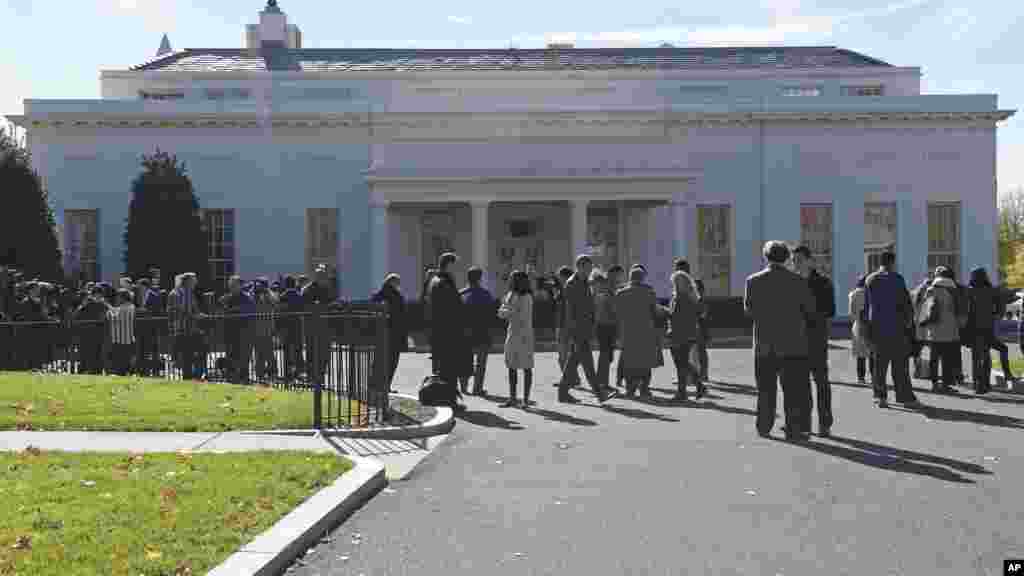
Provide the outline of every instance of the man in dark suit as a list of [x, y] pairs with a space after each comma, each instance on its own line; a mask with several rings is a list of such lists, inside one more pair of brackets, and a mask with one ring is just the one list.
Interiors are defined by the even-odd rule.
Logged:
[[905, 404], [916, 404], [907, 368], [911, 347], [909, 333], [913, 326], [913, 306], [903, 277], [894, 271], [895, 255], [890, 249], [881, 255], [881, 268], [867, 277], [866, 281], [865, 300], [870, 336], [875, 352], [873, 383], [876, 402], [881, 409], [887, 406], [887, 396], [886, 375], [892, 365], [893, 386], [897, 402]]
[[[833, 416], [831, 408], [831, 392], [828, 371], [828, 344], [831, 318], [835, 316], [835, 300], [833, 283], [828, 277], [821, 274], [813, 267], [813, 257], [809, 248], [802, 244], [792, 251], [792, 261], [795, 272], [805, 279], [815, 301], [815, 314], [808, 325], [808, 349], [809, 371], [815, 381], [819, 427], [819, 434], [824, 437], [828, 437], [833, 423]], [[813, 402], [807, 414], [806, 430], [810, 430], [810, 419], [813, 406]]]
[[808, 376], [808, 354], [807, 323], [815, 313], [813, 297], [806, 281], [798, 275], [784, 267], [789, 257], [789, 250], [783, 242], [769, 241], [764, 245], [763, 254], [769, 265], [765, 269], [747, 277], [744, 300], [744, 311], [753, 319], [754, 327], [755, 378], [758, 388], [756, 427], [760, 436], [768, 437], [775, 419], [777, 382], [781, 379], [784, 397], [786, 439], [793, 441], [802, 441], [808, 438], [806, 427], [810, 402], [810, 390]]
[[456, 254], [448, 252], [441, 255], [439, 259], [439, 269], [430, 281], [427, 292], [429, 301], [431, 326], [430, 337], [430, 346], [434, 373], [450, 387], [451, 408], [462, 411], [464, 407], [458, 403], [458, 380], [468, 355], [464, 330], [465, 321], [463, 303], [453, 277], [448, 268], [458, 260]]
[[563, 298], [565, 309], [565, 323], [563, 330], [567, 331], [569, 342], [569, 349], [559, 385], [558, 401], [571, 403], [578, 402], [568, 391], [572, 378], [577, 372], [577, 366], [582, 365], [589, 384], [600, 402], [605, 402], [608, 394], [597, 376], [593, 359], [591, 343], [595, 327], [595, 302], [589, 284], [589, 277], [592, 270], [592, 259], [586, 255], [581, 255], [576, 258], [576, 271], [568, 280], [563, 291]]

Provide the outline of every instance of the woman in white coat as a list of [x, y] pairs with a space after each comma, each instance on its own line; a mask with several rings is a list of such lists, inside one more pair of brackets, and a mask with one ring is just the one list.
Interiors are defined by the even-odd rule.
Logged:
[[862, 317], [865, 312], [865, 290], [866, 276], [861, 276], [858, 280], [855, 287], [849, 294], [849, 304], [850, 316], [853, 320], [851, 340], [851, 354], [856, 360], [858, 382], [864, 385], [866, 373], [873, 374], [873, 363], [867, 324]]
[[508, 369], [509, 399], [502, 407], [512, 407], [518, 405], [516, 397], [517, 379], [517, 370], [524, 370], [523, 408], [527, 408], [531, 405], [530, 396], [532, 385], [532, 372], [534, 364], [535, 340], [533, 325], [533, 297], [528, 275], [524, 272], [517, 270], [512, 273], [510, 280], [510, 290], [506, 295], [497, 315], [508, 322], [504, 353], [505, 362]]

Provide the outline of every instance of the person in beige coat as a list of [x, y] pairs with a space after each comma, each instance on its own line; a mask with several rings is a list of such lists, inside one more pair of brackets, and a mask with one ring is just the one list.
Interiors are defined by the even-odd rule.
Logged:
[[524, 272], [517, 270], [510, 276], [510, 289], [504, 299], [498, 312], [499, 317], [508, 322], [504, 353], [505, 364], [508, 370], [509, 390], [509, 400], [502, 406], [511, 407], [517, 406], [517, 370], [524, 371], [523, 407], [527, 408], [531, 405], [530, 396], [532, 385], [532, 371], [534, 366], [535, 336], [533, 326], [533, 296], [528, 275]]
[[677, 270], [671, 276], [673, 291], [669, 309], [669, 335], [670, 349], [677, 374], [677, 389], [676, 400], [685, 400], [687, 384], [692, 381], [696, 384], [696, 399], [702, 397], [706, 387], [699, 380], [699, 374], [691, 370], [690, 355], [691, 347], [695, 344], [698, 336], [697, 322], [700, 310], [700, 301], [694, 281], [685, 271]]
[[850, 315], [853, 320], [851, 332], [851, 355], [855, 358], [858, 380], [859, 384], [866, 384], [866, 373], [873, 373], [873, 362], [871, 358], [872, 352], [869, 338], [867, 322], [864, 321], [865, 316], [865, 289], [866, 275], [859, 278], [854, 289], [848, 294]]
[[[960, 355], [960, 330], [963, 326], [962, 318], [966, 318], [966, 312], [957, 310], [956, 299], [957, 287], [953, 279], [952, 271], [943, 266], [938, 266], [935, 272], [936, 277], [925, 293], [922, 309], [918, 316], [918, 324], [924, 328], [925, 340], [932, 343], [933, 349], [941, 362], [942, 382], [940, 386], [933, 373], [933, 390], [940, 392], [951, 392], [957, 373], [957, 364], [955, 356]], [[929, 299], [934, 301], [932, 319], [928, 319]]]
[[651, 397], [649, 387], [652, 368], [656, 367], [656, 357], [652, 353], [657, 343], [656, 322], [660, 314], [654, 289], [645, 283], [646, 273], [642, 267], [634, 265], [629, 272], [630, 284], [616, 292], [615, 305], [622, 347], [619, 360], [623, 368], [623, 375], [626, 382], [626, 398], [632, 397], [639, 386], [640, 396]]

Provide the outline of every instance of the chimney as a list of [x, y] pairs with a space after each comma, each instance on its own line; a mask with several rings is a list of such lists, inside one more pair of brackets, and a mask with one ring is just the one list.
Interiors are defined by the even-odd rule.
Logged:
[[268, 0], [268, 4], [264, 10], [260, 12], [259, 34], [261, 46], [286, 46], [287, 42], [287, 18], [277, 5], [276, 0]]
[[285, 47], [291, 49], [301, 48], [301, 32], [296, 25], [288, 23], [286, 14], [278, 6], [276, 0], [268, 0], [267, 5], [259, 14], [259, 24], [248, 24], [245, 31], [246, 47], [251, 50], [269, 46]]

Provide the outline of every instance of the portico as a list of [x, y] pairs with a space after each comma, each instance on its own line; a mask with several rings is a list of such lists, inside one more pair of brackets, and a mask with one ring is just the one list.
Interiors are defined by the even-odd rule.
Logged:
[[374, 280], [381, 279], [389, 272], [400, 272], [408, 289], [422, 282], [424, 270], [432, 266], [441, 252], [455, 249], [463, 259], [454, 269], [460, 283], [468, 266], [483, 267], [487, 284], [502, 293], [509, 273], [516, 268], [539, 274], [554, 273], [560, 265], [571, 265], [576, 254], [589, 253], [600, 268], [637, 259], [652, 269], [652, 280], [666, 280], [671, 263], [654, 262], [656, 236], [652, 230], [654, 210], [672, 207], [667, 223], [674, 227], [672, 253], [684, 255], [690, 230], [686, 228], [687, 191], [697, 181], [697, 174], [680, 173], [668, 175], [648, 176], [460, 178], [368, 177], [372, 200]]

